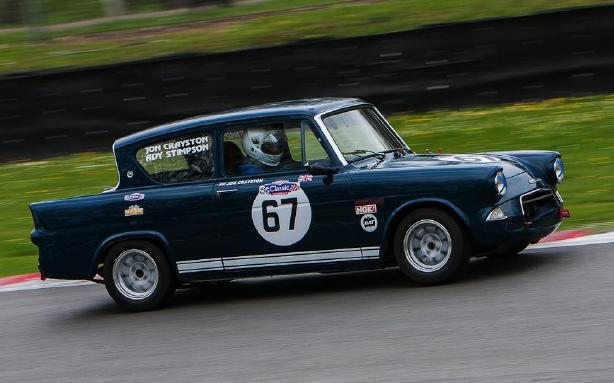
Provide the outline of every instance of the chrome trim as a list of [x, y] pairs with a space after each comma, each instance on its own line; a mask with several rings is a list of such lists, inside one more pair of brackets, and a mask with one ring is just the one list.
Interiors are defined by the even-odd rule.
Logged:
[[348, 163], [335, 142], [332, 137], [332, 136], [325, 125], [322, 119], [322, 116], [333, 111], [333, 110], [327, 111], [319, 114], [314, 117], [315, 120], [318, 124], [325, 138], [329, 143], [333, 149], [335, 154], [344, 167], [349, 164]]
[[358, 248], [356, 249], [342, 249], [334, 251], [324, 251], [283, 254], [276, 254], [262, 255], [247, 257], [240, 257], [224, 258], [224, 264], [225, 269], [248, 268], [275, 266], [331, 262], [346, 261], [355, 261], [362, 260], [362, 251]]
[[380, 247], [362, 247], [356, 248], [338, 249], [265, 254], [241, 256], [224, 258], [213, 258], [183, 261], [176, 262], [180, 274], [198, 272], [228, 270], [246, 269], [260, 267], [282, 266], [306, 264], [325, 263], [366, 260], [379, 258]]
[[540, 189], [535, 189], [531, 191], [520, 196], [519, 201], [520, 199], [520, 205], [523, 216], [525, 216], [525, 212], [523, 204], [524, 204], [524, 198], [536, 193], [546, 191], [550, 193], [550, 195], [546, 195], [530, 201], [532, 202], [547, 198], [551, 196], [554, 197], [555, 200], [560, 207], [560, 204], [558, 200], [555, 195], [553, 190], [548, 188], [538, 188]]
[[564, 200], [558, 190], [554, 192], [556, 193], [555, 194], [559, 201], [562, 206], [564, 204]]
[[179, 273], [185, 273], [201, 271], [209, 271], [222, 270], [224, 269], [222, 259], [220, 258], [211, 258], [209, 259], [202, 259], [198, 260], [182, 261], [176, 262]]
[[392, 126], [379, 110], [375, 107], [373, 105], [373, 108], [377, 114], [387, 127], [390, 133], [401, 143], [402, 143], [405, 148], [411, 151], [411, 149], [398, 133], [395, 130]]
[[378, 247], [363, 247], [362, 250], [363, 255], [363, 259], [376, 259], [380, 257], [380, 248]]
[[119, 169], [118, 163], [117, 162], [117, 158], [115, 148], [116, 141], [112, 145], [112, 151], [114, 158], [114, 160], [118, 177], [116, 186], [112, 188], [104, 190], [103, 193], [107, 193], [115, 191], [119, 187], [121, 179], [121, 175]]

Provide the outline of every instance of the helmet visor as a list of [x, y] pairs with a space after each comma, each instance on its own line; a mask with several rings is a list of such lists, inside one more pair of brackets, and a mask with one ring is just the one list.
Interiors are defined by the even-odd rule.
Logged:
[[283, 140], [283, 134], [278, 131], [273, 131], [268, 133], [263, 137], [261, 147], [261, 151], [266, 154], [271, 155], [278, 155], [283, 152], [283, 148], [282, 144]]

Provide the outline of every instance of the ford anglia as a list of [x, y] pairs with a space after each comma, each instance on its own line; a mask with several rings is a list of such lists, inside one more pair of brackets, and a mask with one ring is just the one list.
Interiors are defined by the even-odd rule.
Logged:
[[118, 186], [96, 195], [30, 204], [35, 227], [30, 238], [39, 247], [39, 268], [43, 278], [102, 280], [112, 298], [123, 307], [136, 311], [153, 309], [167, 302], [177, 288], [208, 281], [222, 281], [255, 276], [312, 272], [332, 272], [397, 267], [412, 280], [421, 284], [440, 284], [460, 275], [471, 257], [480, 255], [503, 256], [517, 253], [554, 231], [567, 211], [562, 209], [563, 201], [556, 188], [565, 175], [560, 153], [548, 151], [523, 151], [470, 154], [418, 154], [412, 151], [374, 106], [357, 99], [324, 98], [282, 102], [193, 118], [149, 129], [117, 140], [113, 146], [118, 172]]

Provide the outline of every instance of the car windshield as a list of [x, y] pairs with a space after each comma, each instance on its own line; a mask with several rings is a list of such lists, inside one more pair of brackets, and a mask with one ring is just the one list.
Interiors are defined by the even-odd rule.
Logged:
[[394, 150], [403, 146], [399, 141], [389, 130], [385, 124], [378, 115], [372, 108], [361, 108], [343, 112], [326, 117], [322, 120], [342, 154], [348, 162], [353, 162], [365, 157], [370, 157], [383, 152]]

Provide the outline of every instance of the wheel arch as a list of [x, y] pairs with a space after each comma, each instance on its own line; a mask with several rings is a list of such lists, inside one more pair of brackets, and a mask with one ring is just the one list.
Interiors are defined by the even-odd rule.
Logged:
[[134, 231], [115, 234], [108, 237], [103, 241], [97, 249], [94, 259], [92, 266], [91, 264], [92, 275], [95, 275], [98, 271], [98, 266], [105, 261], [104, 260], [110, 249], [115, 245], [122, 242], [136, 240], [147, 241], [160, 248], [166, 256], [169, 266], [177, 276], [178, 274], [178, 270], [168, 242], [164, 235], [155, 231]]
[[413, 211], [424, 208], [433, 208], [441, 210], [447, 213], [452, 217], [457, 220], [461, 227], [467, 234], [470, 241], [472, 242], [471, 232], [469, 229], [469, 219], [463, 211], [449, 201], [441, 199], [427, 198], [429, 199], [420, 199], [407, 202], [394, 210], [387, 221], [384, 229], [383, 248], [381, 253], [384, 263], [388, 265], [396, 264], [393, 253], [394, 233], [400, 221], [408, 214]]

